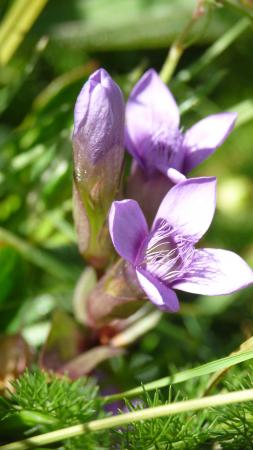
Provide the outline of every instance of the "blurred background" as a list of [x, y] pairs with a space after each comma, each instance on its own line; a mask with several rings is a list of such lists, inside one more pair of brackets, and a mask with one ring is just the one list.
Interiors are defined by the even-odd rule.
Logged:
[[[67, 324], [73, 315], [73, 289], [85, 265], [78, 253], [72, 215], [72, 164], [71, 135], [73, 124], [73, 108], [77, 95], [88, 76], [97, 68], [103, 66], [120, 85], [126, 98], [133, 85], [146, 68], [161, 69], [169, 48], [191, 17], [196, 4], [196, 0], [74, 0], [67, 2], [52, 0], [2, 0], [0, 6], [0, 112], [1, 116], [0, 133], [0, 332], [2, 336], [14, 334], [23, 337], [33, 349], [41, 348], [50, 329], [53, 317], [60, 312], [64, 326], [59, 332], [62, 340], [68, 339], [72, 328]], [[253, 4], [251, 0], [232, 0], [224, 1], [206, 0], [204, 4], [205, 12], [187, 38], [185, 50], [169, 85], [181, 108], [183, 129], [209, 114], [221, 111], [237, 111], [239, 116], [235, 130], [223, 146], [192, 175], [216, 175], [218, 179], [218, 201], [215, 219], [205, 239], [204, 245], [229, 249], [238, 252], [253, 267], [253, 55]], [[163, 376], [174, 366], [182, 367], [224, 356], [235, 348], [253, 332], [253, 289], [249, 288], [232, 295], [214, 298], [183, 295], [181, 313], [175, 316], [167, 315], [129, 351], [127, 364], [123, 355], [105, 364], [106, 369], [125, 387]], [[0, 365], [2, 369], [5, 355], [0, 339]]]

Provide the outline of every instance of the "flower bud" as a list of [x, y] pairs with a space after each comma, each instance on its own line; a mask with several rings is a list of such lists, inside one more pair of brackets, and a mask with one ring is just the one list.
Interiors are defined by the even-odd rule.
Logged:
[[82, 255], [97, 267], [102, 267], [108, 259], [111, 249], [106, 220], [111, 203], [115, 198], [119, 189], [124, 153], [124, 100], [120, 89], [104, 69], [98, 69], [86, 82], [77, 99], [74, 114], [74, 130], [72, 139], [73, 143], [74, 171], [74, 216], [78, 235], [79, 249]]

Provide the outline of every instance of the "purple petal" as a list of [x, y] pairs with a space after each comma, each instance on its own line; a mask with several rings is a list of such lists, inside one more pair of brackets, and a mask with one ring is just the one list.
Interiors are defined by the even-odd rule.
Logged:
[[211, 115], [197, 123], [186, 132], [183, 144], [185, 151], [184, 172], [187, 173], [207, 158], [214, 152], [216, 148], [220, 146], [231, 132], [234, 126], [237, 117], [237, 113], [218, 113], [220, 114]]
[[153, 228], [154, 230], [158, 222], [164, 220], [181, 235], [185, 237], [190, 237], [193, 242], [197, 242], [208, 229], [212, 220], [214, 214], [216, 201], [216, 177], [204, 177], [202, 178], [195, 178], [186, 180], [172, 187], [163, 200], [159, 208], [154, 221]]
[[253, 273], [251, 269], [241, 257], [230, 251], [215, 249], [202, 249], [196, 251], [190, 272], [185, 275], [183, 279], [173, 283], [173, 288], [179, 289], [188, 292], [206, 295], [222, 295], [231, 293], [249, 285], [253, 283]]
[[138, 82], [131, 93], [126, 106], [126, 122], [125, 141], [128, 151], [141, 163], [143, 158], [145, 159], [147, 150], [154, 145], [153, 141], [166, 141], [167, 145], [177, 130], [178, 132], [179, 120], [179, 113], [177, 105], [174, 98], [165, 84], [163, 83], [154, 69], [149, 69]]
[[125, 259], [131, 263], [134, 264], [136, 258], [141, 244], [147, 235], [148, 233], [148, 228], [146, 220], [137, 202], [133, 200], [124, 200], [120, 201], [114, 201], [111, 207], [109, 215], [109, 228], [112, 241], [117, 252]]
[[169, 168], [167, 171], [167, 175], [170, 180], [175, 184], [177, 184], [185, 180], [186, 180], [186, 178], [182, 173], [177, 170], [173, 168]]
[[166, 311], [173, 312], [177, 312], [179, 309], [179, 302], [176, 293], [162, 282], [153, 276], [148, 272], [142, 269], [138, 268], [138, 270], [136, 271], [139, 282], [144, 291], [147, 295], [151, 302], [153, 303], [161, 309]]

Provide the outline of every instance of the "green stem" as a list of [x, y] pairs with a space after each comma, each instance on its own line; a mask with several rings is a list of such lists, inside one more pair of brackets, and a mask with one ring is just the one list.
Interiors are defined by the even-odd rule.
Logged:
[[189, 34], [197, 20], [203, 15], [203, 6], [204, 0], [198, 0], [196, 7], [190, 19], [185, 26], [182, 31], [172, 45], [169, 51], [166, 59], [160, 72], [160, 77], [166, 84], [169, 82], [173, 75], [180, 59], [186, 47], [186, 40]]
[[160, 77], [163, 81], [164, 83], [168, 84], [174, 73], [180, 59], [183, 53], [184, 49], [182, 45], [180, 45], [180, 43], [176, 41], [177, 42], [173, 43], [170, 49], [167, 57], [160, 72]]
[[88, 432], [96, 432], [108, 429], [122, 426], [145, 420], [151, 420], [156, 418], [165, 417], [172, 415], [214, 407], [231, 404], [244, 402], [253, 400], [253, 389], [243, 390], [224, 394], [220, 394], [203, 398], [184, 401], [171, 404], [148, 408], [124, 414], [114, 416], [89, 422], [85, 424], [80, 424], [40, 435], [23, 440], [1, 446], [0, 445], [0, 450], [24, 450], [39, 446], [50, 444], [81, 435]]

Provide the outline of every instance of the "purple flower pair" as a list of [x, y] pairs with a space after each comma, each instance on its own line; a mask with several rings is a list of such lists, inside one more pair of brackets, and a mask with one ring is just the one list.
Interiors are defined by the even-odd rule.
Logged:
[[[230, 293], [253, 283], [253, 273], [249, 266], [237, 255], [231, 251], [212, 249], [196, 249], [195, 245], [209, 228], [215, 210], [216, 198], [216, 178], [198, 178], [185, 180], [185, 175], [213, 153], [224, 141], [233, 128], [237, 113], [222, 113], [209, 116], [196, 124], [184, 134], [179, 127], [179, 111], [173, 96], [154, 70], [150, 69], [143, 76], [133, 89], [126, 106], [125, 144], [128, 150], [141, 170], [148, 181], [152, 179], [150, 186], [155, 189], [155, 178], [161, 189], [161, 180], [165, 187], [163, 175], [168, 178], [168, 190], [171, 183], [179, 183], [170, 189], [161, 202], [155, 217], [150, 232], [142, 211], [135, 200], [125, 200], [113, 203], [109, 217], [109, 225], [112, 241], [118, 253], [135, 267], [139, 282], [147, 296], [155, 305], [162, 309], [173, 312], [179, 310], [179, 304], [175, 289], [198, 294], [211, 295], [221, 295]], [[153, 201], [147, 197], [146, 202]]]
[[[113, 202], [109, 215], [109, 230], [115, 248], [122, 258], [134, 266], [139, 283], [143, 290], [151, 301], [160, 308], [169, 311], [178, 311], [179, 305], [175, 289], [198, 294], [211, 295], [227, 294], [253, 283], [253, 273], [249, 266], [237, 255], [229, 251], [212, 249], [196, 249], [195, 245], [209, 228], [215, 209], [215, 178], [195, 178], [186, 180], [185, 175], [215, 151], [232, 130], [236, 119], [236, 113], [223, 113], [210, 116], [197, 123], [184, 134], [179, 127], [179, 111], [173, 96], [157, 75], [153, 69], [146, 72], [134, 88], [126, 105], [125, 145], [132, 155], [142, 174], [134, 188], [137, 197], [142, 188], [141, 182], [149, 182], [144, 203], [150, 203], [157, 214], [149, 231], [146, 218], [137, 202], [130, 199]], [[101, 236], [107, 236], [102, 227], [112, 201], [116, 195], [122, 170], [124, 105], [120, 90], [105, 70], [101, 69], [92, 75], [79, 95], [75, 110], [74, 151], [75, 179], [90, 222], [90, 230], [94, 231], [91, 241], [94, 248], [89, 247], [95, 256], [101, 256]], [[99, 228], [96, 221], [100, 221]]]

